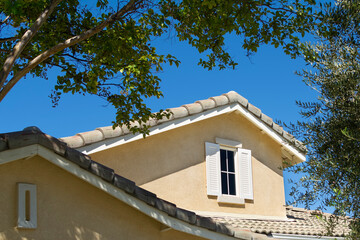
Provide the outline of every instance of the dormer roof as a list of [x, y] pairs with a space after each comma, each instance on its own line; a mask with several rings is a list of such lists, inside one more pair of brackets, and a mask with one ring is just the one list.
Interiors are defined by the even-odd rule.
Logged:
[[[273, 121], [272, 118], [263, 113], [259, 108], [248, 102], [248, 100], [234, 91], [230, 92], [203, 100], [199, 100], [193, 103], [182, 105], [183, 106], [167, 109], [172, 113], [170, 118], [164, 118], [160, 120], [151, 120], [147, 123], [150, 127], [150, 135], [155, 134], [208, 118], [233, 111], [238, 111], [249, 120], [281, 145], [291, 158], [295, 156], [297, 162], [305, 161], [305, 155], [307, 151], [305, 145]], [[84, 132], [68, 137], [60, 138], [60, 140], [66, 143], [71, 147], [88, 154], [100, 151], [123, 144], [128, 141], [132, 141], [143, 138], [141, 134], [133, 136], [126, 126], [118, 127], [114, 129], [111, 125], [106, 127], [99, 127], [92, 131]], [[136, 125], [138, 123], [132, 123]]]

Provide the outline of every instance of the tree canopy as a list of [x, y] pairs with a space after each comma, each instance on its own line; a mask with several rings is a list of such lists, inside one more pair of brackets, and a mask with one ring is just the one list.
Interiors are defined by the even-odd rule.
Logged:
[[302, 110], [302, 114], [306, 119], [298, 123], [294, 129], [298, 136], [303, 137], [309, 149], [307, 162], [295, 167], [293, 171], [305, 173], [299, 184], [306, 189], [300, 192], [298, 186], [293, 188], [293, 194], [297, 203], [302, 203], [309, 207], [316, 203], [321, 203], [320, 208], [334, 208], [336, 216], [343, 216], [347, 215], [353, 218], [351, 226], [352, 231], [351, 238], [356, 239], [360, 238], [360, 155], [360, 12], [360, 1], [353, 1], [341, 0], [334, 4], [323, 4], [322, 19], [317, 28], [317, 44], [304, 46], [304, 51], [307, 61], [313, 68], [301, 72], [305, 83], [319, 92], [318, 102], [298, 102]]
[[[114, 124], [126, 124], [134, 131], [147, 132], [149, 128], [144, 124], [150, 117], [159, 118], [169, 114], [161, 111], [157, 114], [152, 114], [150, 109], [144, 104], [144, 98], [161, 97], [162, 93], [159, 86], [160, 80], [156, 73], [162, 70], [164, 64], [180, 64], [176, 57], [169, 54], [160, 54], [154, 46], [152, 40], [167, 34], [196, 48], [202, 55], [198, 64], [209, 70], [216, 68], [234, 68], [237, 64], [226, 47], [225, 40], [229, 34], [238, 35], [239, 47], [251, 53], [256, 52], [260, 44], [271, 44], [276, 47], [281, 46], [286, 53], [294, 57], [299, 54], [298, 47], [299, 38], [311, 29], [313, 19], [312, 10], [313, 0], [246, 0], [242, 1], [202, 0], [133, 0], [110, 2], [106, 0], [98, 0], [95, 7], [77, 0], [0, 0], [0, 29], [1, 33], [0, 44], [0, 103], [19, 80], [28, 74], [46, 79], [48, 71], [54, 68], [61, 69], [62, 74], [58, 76], [51, 96], [55, 106], [63, 93], [93, 94], [102, 97], [114, 106], [117, 112]], [[130, 119], [140, 122], [140, 125], [131, 125]]]

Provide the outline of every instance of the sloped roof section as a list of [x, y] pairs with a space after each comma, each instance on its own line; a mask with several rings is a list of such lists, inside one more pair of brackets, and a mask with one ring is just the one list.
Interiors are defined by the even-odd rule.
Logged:
[[[297, 208], [287, 207], [287, 215], [288, 221], [280, 220], [267, 220], [249, 219], [237, 217], [207, 216], [203, 214], [198, 214], [178, 207], [172, 203], [157, 197], [156, 194], [137, 186], [134, 182], [115, 173], [114, 170], [92, 160], [90, 156], [84, 154], [68, 146], [64, 143], [53, 137], [43, 133], [37, 127], [30, 127], [18, 132], [0, 134], [0, 163], [5, 160], [1, 158], [1, 154], [10, 151], [33, 145], [40, 145], [54, 153], [75, 164], [91, 174], [98, 177], [132, 197], [134, 197], [149, 206], [164, 213], [171, 218], [173, 218], [185, 223], [221, 234], [225, 237], [232, 237], [240, 239], [274, 239], [275, 234], [283, 234], [313, 236], [321, 236], [328, 235], [325, 223], [317, 217], [318, 212]], [[350, 219], [344, 218], [337, 223], [332, 235], [337, 237], [346, 235], [349, 231], [349, 225]], [[324, 213], [325, 218], [332, 215]]]
[[[100, 178], [129, 195], [136, 198], [150, 206], [165, 213], [170, 217], [177, 219], [185, 223], [189, 224], [231, 237], [242, 239], [248, 239], [248, 237], [259, 239], [267, 239], [267, 237], [261, 234], [252, 233], [250, 234], [246, 231], [233, 231], [222, 223], [214, 220], [208, 217], [201, 216], [191, 211], [177, 207], [176, 205], [172, 203], [157, 197], [157, 195], [138, 186], [132, 181], [115, 173], [114, 170], [94, 161], [88, 156], [66, 145], [66, 144], [51, 136], [43, 133], [36, 127], [31, 127], [23, 129], [23, 131], [1, 134], [0, 135], [0, 153], [36, 144], [40, 145], [48, 149], [84, 169], [90, 173]], [[0, 161], [6, 161], [6, 159], [2, 159], [0, 154]]]
[[232, 230], [247, 230], [256, 233], [271, 235], [280, 234], [302, 235], [307, 236], [324, 236], [343, 237], [349, 234], [350, 229], [349, 228], [350, 218], [339, 218], [336, 223], [334, 229], [333, 228], [329, 234], [329, 225], [325, 223], [324, 218], [328, 218], [333, 215], [326, 213], [322, 213], [322, 212], [289, 206], [286, 210], [289, 221], [271, 220], [263, 220], [249, 219], [237, 217], [211, 217], [214, 221], [223, 223]]
[[[157, 121], [153, 119], [148, 122], [147, 124], [152, 127], [163, 123], [186, 117], [219, 107], [237, 103], [242, 107], [248, 111], [255, 117], [272, 129], [283, 139], [300, 152], [304, 154], [307, 150], [303, 143], [297, 140], [289, 133], [285, 131], [282, 127], [277, 124], [268, 116], [263, 113], [260, 109], [249, 103], [247, 99], [243, 97], [234, 91], [230, 91], [230, 92], [203, 100], [200, 100], [190, 104], [186, 104], [179, 107], [167, 109], [172, 113], [170, 119], [164, 118]], [[60, 140], [66, 143], [73, 148], [78, 148], [108, 139], [117, 137], [124, 136], [130, 133], [129, 129], [125, 126], [118, 127], [114, 129], [110, 126], [98, 128], [92, 131], [80, 133], [69, 137], [60, 138]]]

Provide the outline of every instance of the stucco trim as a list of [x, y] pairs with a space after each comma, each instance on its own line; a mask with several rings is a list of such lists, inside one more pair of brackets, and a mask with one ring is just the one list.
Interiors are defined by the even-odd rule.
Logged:
[[[192, 115], [182, 118], [176, 119], [162, 123], [161, 125], [156, 125], [150, 128], [150, 133], [148, 137], [167, 131], [181, 127], [190, 124], [224, 114], [236, 111], [242, 115], [261, 130], [261, 131], [269, 136], [274, 140], [279, 143], [282, 147], [288, 151], [291, 156], [294, 156], [295, 160], [302, 162], [306, 160], [305, 154], [301, 152], [291, 145], [285, 140], [280, 136], [277, 133], [272, 127], [270, 127], [258, 118], [253, 115], [250, 111], [242, 106], [238, 103], [231, 103], [233, 104], [221, 106]], [[90, 154], [102, 151], [111, 148], [135, 141], [143, 138], [142, 134], [130, 134], [121, 136], [96, 142], [76, 149], [85, 154]]]
[[217, 202], [221, 203], [230, 204], [235, 204], [244, 205], [245, 203], [245, 199], [243, 198], [238, 197], [240, 196], [224, 195], [220, 194], [217, 198]]
[[99, 177], [82, 168], [78, 165], [69, 161], [65, 158], [60, 156], [52, 151], [38, 144], [31, 145], [15, 149], [12, 149], [0, 152], [0, 165], [24, 158], [29, 158], [38, 155], [59, 167], [105, 192], [154, 219], [168, 227], [173, 229], [179, 231], [198, 236], [209, 239], [221, 239], [228, 240], [235, 238], [228, 236], [199, 227], [171, 217], [165, 213], [126, 193], [122, 190], [105, 181]]
[[220, 138], [216, 137], [215, 142], [218, 144], [227, 146], [232, 147], [238, 148], [242, 148], [242, 144], [241, 142], [225, 139]]

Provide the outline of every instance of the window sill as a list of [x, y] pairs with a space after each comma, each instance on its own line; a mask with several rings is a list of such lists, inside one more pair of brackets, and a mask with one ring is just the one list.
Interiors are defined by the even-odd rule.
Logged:
[[217, 199], [218, 202], [221, 203], [238, 204], [245, 204], [245, 200], [242, 198], [236, 196], [224, 195], [219, 195]]

